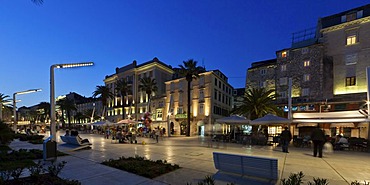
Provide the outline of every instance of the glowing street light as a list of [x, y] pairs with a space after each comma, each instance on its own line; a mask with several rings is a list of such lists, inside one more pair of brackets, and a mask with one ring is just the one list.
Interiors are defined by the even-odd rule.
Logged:
[[25, 94], [37, 92], [41, 91], [41, 89], [32, 89], [23, 91], [17, 92], [16, 91], [13, 95], [13, 117], [14, 115], [13, 122], [13, 130], [16, 131], [17, 129], [17, 121], [16, 108], [16, 104], [17, 100], [16, 99], [16, 95], [20, 95]]
[[52, 137], [52, 141], [56, 141], [56, 125], [55, 121], [56, 117], [55, 110], [55, 96], [54, 77], [54, 69], [57, 68], [67, 68], [84, 67], [91, 66], [95, 64], [92, 62], [81, 62], [83, 63], [78, 63], [60, 64], [55, 64], [50, 67], [50, 104], [51, 108], [50, 115], [51, 113], [50, 120], [50, 128], [51, 126], [50, 134]]

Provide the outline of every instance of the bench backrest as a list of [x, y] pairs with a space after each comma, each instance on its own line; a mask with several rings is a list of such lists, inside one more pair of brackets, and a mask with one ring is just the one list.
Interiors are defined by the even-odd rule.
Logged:
[[68, 143], [68, 144], [79, 145], [84, 145], [78, 140], [77, 136], [60, 136], [62, 141]]
[[278, 179], [278, 159], [260, 157], [252, 156], [247, 156], [231, 154], [227, 154], [223, 153], [213, 152], [213, 156], [214, 160], [215, 168], [221, 171], [243, 175], [245, 175], [276, 180]]

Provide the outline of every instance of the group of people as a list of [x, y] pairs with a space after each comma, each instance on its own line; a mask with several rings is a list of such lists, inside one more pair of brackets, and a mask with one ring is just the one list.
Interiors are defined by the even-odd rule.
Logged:
[[[322, 158], [323, 156], [323, 149], [325, 142], [326, 144], [327, 139], [323, 130], [318, 127], [316, 127], [312, 132], [310, 137], [313, 143], [313, 156], [316, 157]], [[292, 135], [290, 131], [289, 132], [288, 127], [285, 127], [280, 136], [280, 143], [282, 147], [282, 152], [289, 153], [288, 148], [289, 144], [292, 139]], [[344, 144], [348, 144], [348, 140], [343, 137], [339, 135], [338, 134], [336, 142], [334, 143], [335, 149], [341, 147], [343, 143]]]

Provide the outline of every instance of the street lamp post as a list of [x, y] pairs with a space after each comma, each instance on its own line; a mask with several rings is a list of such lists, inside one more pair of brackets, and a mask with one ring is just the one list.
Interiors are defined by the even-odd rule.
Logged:
[[50, 115], [51, 120], [50, 121], [50, 128], [51, 126], [50, 134], [52, 137], [52, 141], [56, 141], [56, 125], [55, 120], [56, 116], [55, 111], [55, 95], [54, 76], [54, 69], [57, 68], [69, 68], [82, 67], [91, 66], [95, 64], [92, 62], [81, 62], [83, 63], [78, 63], [60, 64], [55, 64], [50, 67], [50, 104], [51, 108]]
[[16, 95], [18, 95], [32, 93], [41, 91], [41, 89], [29, 89], [31, 90], [22, 91], [13, 93], [13, 118], [14, 116], [13, 121], [13, 129], [16, 133], [17, 127], [17, 121], [16, 106]]

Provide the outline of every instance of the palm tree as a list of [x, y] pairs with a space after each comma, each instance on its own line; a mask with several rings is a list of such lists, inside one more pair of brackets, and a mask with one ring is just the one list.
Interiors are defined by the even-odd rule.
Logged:
[[113, 99], [114, 97], [114, 95], [107, 86], [96, 86], [96, 90], [93, 93], [93, 97], [96, 98], [101, 98], [101, 99], [103, 106], [102, 117], [104, 120], [105, 114], [105, 110], [108, 104], [109, 99]]
[[122, 109], [122, 118], [125, 119], [125, 108], [126, 102], [124, 100], [125, 95], [127, 99], [127, 94], [131, 93], [130, 92], [130, 89], [126, 80], [125, 79], [122, 79], [118, 80], [115, 84], [115, 90], [116, 94], [120, 96], [121, 97], [122, 105], [121, 103]]
[[144, 76], [144, 77], [140, 79], [139, 89], [142, 91], [145, 91], [148, 96], [148, 112], [150, 112], [150, 102], [152, 93], [155, 92], [153, 93], [157, 92], [158, 89], [156, 80], [149, 77]]
[[233, 111], [233, 113], [246, 116], [247, 117], [252, 120], [262, 117], [269, 113], [278, 114], [279, 112], [276, 105], [274, 104], [275, 94], [274, 96], [275, 91], [274, 89], [268, 90], [267, 90], [263, 88], [251, 88], [253, 89], [248, 89], [246, 93], [245, 94], [243, 104], [238, 108]]
[[187, 61], [183, 61], [183, 65], [179, 65], [180, 69], [179, 74], [180, 72], [180, 75], [185, 77], [187, 82], [187, 102], [188, 106], [187, 113], [187, 131], [186, 136], [190, 136], [190, 114], [191, 102], [190, 98], [191, 92], [191, 84], [192, 80], [198, 78], [200, 73], [205, 72], [205, 68], [200, 66], [197, 66], [197, 61], [192, 60], [194, 59], [190, 59]]
[[59, 105], [62, 111], [62, 115], [63, 119], [62, 120], [62, 125], [64, 121], [64, 118], [63, 111], [66, 111], [68, 122], [68, 127], [70, 130], [71, 126], [71, 113], [72, 111], [76, 111], [77, 110], [75, 102], [72, 99], [66, 98], [63, 99], [58, 101], [58, 105]]
[[77, 112], [74, 116], [74, 120], [77, 120], [78, 123], [81, 123], [81, 120], [83, 120], [88, 117], [86, 116], [82, 113], [81, 112]]
[[[3, 104], [7, 103], [11, 101], [9, 98], [9, 96], [4, 94], [0, 93], [0, 107], [1, 105], [0, 109], [2, 109]], [[4, 119], [2, 117], [2, 115], [0, 119]]]
[[[273, 89], [267, 90], [263, 88], [251, 88], [253, 89], [248, 89], [246, 93], [245, 94], [243, 104], [239, 107], [233, 110], [232, 113], [242, 115], [252, 120], [265, 116], [267, 114], [272, 113], [278, 115], [282, 114], [274, 103], [275, 95], [275, 90]], [[254, 127], [252, 131], [256, 131], [256, 127]]]
[[61, 99], [57, 101], [56, 104], [58, 105], [62, 115], [61, 116], [59, 120], [62, 122], [62, 127], [64, 130], [65, 126], [65, 122], [64, 117], [65, 119], [64, 112], [65, 111], [64, 104], [64, 100], [66, 99]]
[[32, 0], [33, 3], [37, 5], [42, 5], [43, 4], [43, 0]]
[[48, 118], [49, 120], [50, 110], [50, 103], [46, 102], [41, 102], [41, 104], [40, 102], [38, 106], [37, 106], [39, 110], [43, 110], [39, 113], [40, 117], [40, 120], [43, 122], [47, 122]]

